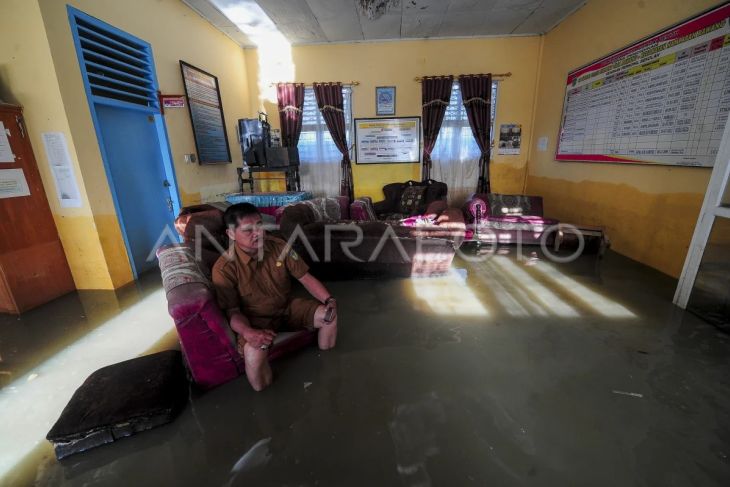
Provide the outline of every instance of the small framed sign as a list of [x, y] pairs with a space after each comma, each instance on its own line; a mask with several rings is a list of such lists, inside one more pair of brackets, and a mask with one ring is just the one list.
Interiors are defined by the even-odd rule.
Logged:
[[396, 86], [384, 86], [382, 87], [376, 87], [376, 116], [393, 116], [396, 112], [395, 108], [396, 98]]
[[163, 108], [185, 108], [185, 95], [160, 95], [160, 99], [162, 103]]

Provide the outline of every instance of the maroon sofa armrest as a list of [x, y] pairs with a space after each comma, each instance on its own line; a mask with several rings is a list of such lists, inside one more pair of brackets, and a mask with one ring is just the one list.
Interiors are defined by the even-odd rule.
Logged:
[[392, 201], [386, 200], [373, 203], [373, 208], [377, 216], [381, 215], [395, 212], [395, 205]]
[[350, 206], [349, 212], [350, 218], [355, 221], [377, 221], [377, 216], [372, 201], [370, 197], [365, 196], [354, 200]]

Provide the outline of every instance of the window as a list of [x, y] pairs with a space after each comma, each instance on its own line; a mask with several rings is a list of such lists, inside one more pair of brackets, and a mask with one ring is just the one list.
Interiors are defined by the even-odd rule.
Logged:
[[[313, 88], [305, 88], [302, 129], [298, 145], [301, 164], [300, 171], [303, 189], [310, 191], [316, 196], [332, 196], [339, 193], [341, 153], [334, 143], [317, 105]], [[353, 143], [353, 131], [351, 101], [352, 87], [343, 87], [343, 101], [348, 143], [348, 147]]]
[[[313, 88], [306, 88], [303, 107], [303, 113], [302, 130], [298, 145], [301, 160], [312, 163], [319, 162], [323, 155], [328, 159], [336, 158], [338, 162], [343, 158], [335, 145], [318, 108]], [[352, 88], [343, 86], [343, 101], [348, 140], [348, 144], [352, 144], [352, 127], [351, 96]]]
[[[475, 191], [478, 177], [478, 160], [480, 156], [480, 151], [471, 131], [458, 82], [454, 82], [452, 89], [450, 101], [432, 154], [433, 168], [432, 177], [447, 184], [450, 204], [461, 205], [471, 193]], [[496, 112], [497, 92], [497, 82], [492, 82], [491, 125], [491, 140], [494, 141], [495, 134], [494, 125]]]

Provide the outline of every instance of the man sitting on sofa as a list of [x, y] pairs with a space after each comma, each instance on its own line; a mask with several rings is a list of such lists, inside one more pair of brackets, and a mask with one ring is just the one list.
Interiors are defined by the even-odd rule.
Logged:
[[[309, 267], [294, 250], [289, 248], [283, 240], [265, 234], [260, 214], [254, 205], [247, 203], [231, 205], [224, 213], [227, 234], [233, 244], [230, 250], [218, 259], [212, 270], [212, 278], [220, 307], [227, 312], [231, 327], [238, 334], [238, 351], [244, 356], [247, 379], [257, 392], [271, 384], [272, 372], [268, 362], [268, 349], [272, 344], [277, 332], [284, 328], [317, 328], [319, 349], [325, 350], [335, 346], [337, 331], [336, 302], [321, 282], [309, 273]], [[297, 279], [316, 300], [291, 297], [291, 276]]]

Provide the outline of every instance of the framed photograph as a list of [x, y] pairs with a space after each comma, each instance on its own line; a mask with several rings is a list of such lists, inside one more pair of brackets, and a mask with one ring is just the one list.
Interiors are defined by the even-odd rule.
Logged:
[[186, 96], [193, 129], [194, 138], [200, 164], [212, 164], [231, 163], [231, 158], [220, 94], [218, 79], [213, 75], [180, 60], [180, 63]]
[[379, 164], [420, 163], [420, 117], [402, 117], [400, 118], [381, 118], [355, 119], [356, 164]]
[[396, 86], [388, 86], [386, 87], [376, 87], [376, 116], [393, 116], [396, 112], [395, 108], [396, 96]]

